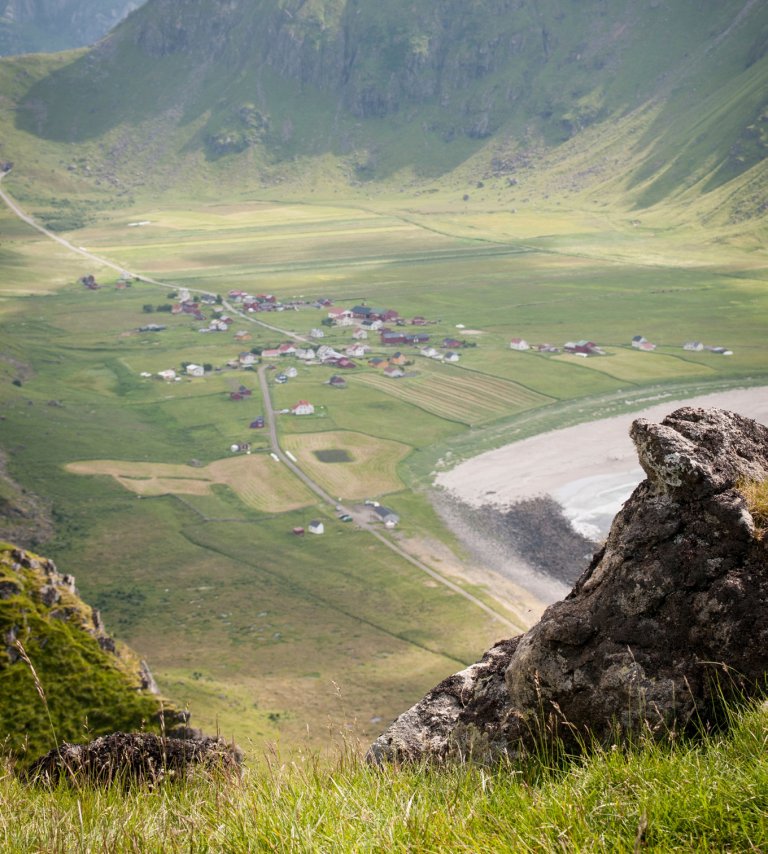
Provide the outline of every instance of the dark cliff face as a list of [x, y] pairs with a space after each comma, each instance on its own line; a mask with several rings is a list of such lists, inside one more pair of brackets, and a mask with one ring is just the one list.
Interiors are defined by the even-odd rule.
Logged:
[[0, 0], [0, 55], [63, 50], [92, 44], [104, 35], [141, 4], [144, 0]]
[[529, 632], [488, 652], [481, 662], [441, 683], [418, 704], [402, 715], [372, 746], [373, 759], [440, 757], [480, 745], [486, 750], [516, 753], [540, 737], [559, 736], [572, 748], [595, 739], [604, 742], [642, 731], [662, 736], [684, 730], [692, 724], [708, 726], [721, 723], [724, 699], [763, 694], [768, 676], [768, 545], [765, 535], [765, 508], [749, 499], [752, 489], [765, 490], [768, 479], [768, 428], [731, 412], [682, 408], [657, 425], [638, 419], [631, 430], [646, 477], [617, 516], [605, 545], [566, 599], [551, 606]]

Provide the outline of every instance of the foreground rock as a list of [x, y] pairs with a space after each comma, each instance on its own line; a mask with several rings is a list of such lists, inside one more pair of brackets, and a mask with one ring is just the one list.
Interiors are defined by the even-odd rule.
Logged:
[[28, 779], [45, 784], [55, 784], [61, 779], [107, 785], [116, 782], [127, 784], [133, 782], [155, 784], [167, 779], [185, 778], [195, 767], [211, 770], [236, 770], [242, 762], [242, 754], [237, 748], [218, 738], [206, 737], [191, 739], [158, 736], [150, 733], [115, 733], [82, 745], [64, 744], [41, 757], [29, 768]]
[[493, 647], [478, 664], [445, 680], [402, 716], [370, 747], [371, 761], [434, 758], [471, 752], [517, 754], [543, 737], [557, 737], [571, 749], [592, 738], [604, 743], [643, 730], [662, 735], [720, 722], [726, 700], [762, 691], [768, 669], [768, 538], [763, 540], [761, 513], [744, 498], [751, 484], [768, 481], [768, 429], [736, 414], [717, 410], [681, 408], [656, 425], [639, 418], [630, 431], [646, 476], [615, 519], [606, 543], [566, 599], [549, 607], [538, 624], [524, 635]]

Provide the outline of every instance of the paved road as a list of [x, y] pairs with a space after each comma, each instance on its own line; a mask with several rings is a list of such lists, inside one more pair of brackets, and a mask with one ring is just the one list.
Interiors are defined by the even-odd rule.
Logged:
[[[496, 621], [518, 633], [520, 627], [479, 599], [407, 552], [366, 519], [366, 514], [343, 506], [312, 479], [281, 450], [278, 439], [276, 420], [267, 379], [265, 366], [260, 366], [258, 373], [272, 451], [308, 488], [334, 509], [339, 507], [338, 514], [347, 513], [352, 516], [356, 524], [396, 554], [441, 584], [482, 610]], [[170, 289], [176, 289], [183, 286], [164, 282], [126, 270], [125, 268], [72, 243], [38, 224], [32, 217], [25, 213], [11, 197], [0, 188], [0, 198], [17, 217], [44, 235], [70, 250], [95, 262], [144, 282]], [[226, 302], [222, 304], [231, 312], [244, 319], [296, 340], [307, 341], [305, 337], [254, 318]], [[203, 290], [187, 288], [190, 292], [204, 294], [211, 293]], [[0, 172], [0, 182], [7, 173]]]
[[504, 625], [516, 632], [520, 632], [520, 627], [493, 609], [487, 604], [410, 554], [378, 529], [377, 523], [371, 524], [366, 517], [367, 514], [345, 506], [325, 491], [285, 454], [279, 445], [275, 414], [271, 401], [270, 391], [266, 373], [267, 367], [263, 365], [258, 368], [258, 376], [264, 404], [265, 417], [270, 439], [271, 450], [303, 483], [327, 504], [334, 508], [338, 515], [347, 514], [352, 516], [356, 524], [402, 558], [438, 582], [464, 598]]

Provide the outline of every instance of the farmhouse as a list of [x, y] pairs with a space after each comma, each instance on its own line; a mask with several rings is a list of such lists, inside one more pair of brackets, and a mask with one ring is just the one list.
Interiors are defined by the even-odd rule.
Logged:
[[372, 509], [381, 522], [382, 521], [387, 528], [394, 528], [400, 521], [400, 517], [392, 510], [384, 506], [372, 507]]
[[586, 356], [601, 355], [605, 355], [605, 352], [594, 342], [585, 340], [581, 340], [577, 342], [568, 342], [563, 346], [564, 351], [573, 354]]
[[407, 362], [407, 357], [403, 353], [399, 352], [394, 353], [392, 357], [390, 357], [389, 361], [391, 365], [404, 366]]
[[314, 414], [316, 408], [309, 401], [303, 400], [299, 400], [289, 411], [294, 415], [307, 415]]
[[257, 361], [257, 357], [252, 353], [248, 351], [244, 351], [239, 354], [238, 359], [240, 366], [245, 367], [254, 365]]
[[345, 352], [346, 356], [354, 358], [361, 358], [365, 356], [368, 351], [370, 351], [370, 347], [366, 345], [357, 343], [345, 347]]
[[368, 330], [361, 327], [357, 327], [352, 333], [352, 337], [356, 340], [364, 340], [368, 338]]
[[444, 362], [455, 363], [459, 362], [460, 358], [459, 354], [455, 352], [449, 352], [444, 355]]
[[442, 347], [449, 349], [457, 349], [462, 347], [463, 345], [461, 341], [457, 339], [451, 337], [443, 338]]
[[325, 337], [325, 332], [320, 328], [312, 328], [309, 333], [311, 338], [316, 339], [321, 339]]
[[384, 375], [390, 378], [398, 378], [404, 376], [403, 370], [399, 367], [394, 365], [390, 365], [383, 370]]
[[342, 354], [329, 345], [321, 345], [318, 349], [316, 354], [318, 359], [324, 362], [327, 362], [331, 360], [336, 360], [342, 358]]
[[281, 356], [284, 355], [294, 355], [296, 352], [296, 347], [291, 343], [284, 343], [279, 345], [278, 350]]
[[699, 352], [704, 350], [704, 344], [699, 341], [690, 341], [683, 344], [683, 349], [687, 351], [694, 351]]
[[377, 331], [382, 329], [383, 323], [382, 319], [375, 318], [377, 319], [367, 319], [362, 321], [361, 324], [362, 328], [366, 329], [369, 331]]
[[203, 365], [192, 364], [188, 364], [185, 369], [188, 376], [197, 377], [203, 377], [205, 372]]
[[284, 373], [287, 378], [295, 378], [298, 374], [298, 369], [292, 366], [290, 366], [285, 369]]
[[517, 337], [510, 340], [510, 349], [518, 351], [526, 351], [530, 349], [529, 344], [522, 338]]
[[261, 354], [262, 359], [268, 359], [279, 358], [281, 354], [278, 348], [268, 348], [263, 350]]
[[342, 357], [335, 359], [335, 365], [340, 368], [345, 369], [352, 369], [357, 367], [356, 363], [348, 358], [342, 356]]
[[635, 335], [631, 340], [631, 346], [635, 348], [639, 348], [639, 347], [648, 340], [644, 336], [640, 335]]
[[333, 387], [342, 389], [347, 387], [347, 382], [342, 376], [338, 375], [332, 375], [328, 381], [328, 384]]
[[311, 520], [307, 528], [308, 532], [312, 534], [321, 535], [324, 533], [324, 523], [320, 520]]

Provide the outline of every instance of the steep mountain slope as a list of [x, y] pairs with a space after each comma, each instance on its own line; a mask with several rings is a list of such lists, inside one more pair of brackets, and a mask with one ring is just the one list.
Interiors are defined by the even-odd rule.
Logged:
[[0, 5], [0, 55], [60, 50], [91, 44], [101, 37], [140, 5], [140, 0], [56, 0], [4, 0]]
[[[553, 0], [533, 4], [520, 0], [373, 3], [369, 0], [234, 0], [192, 0], [180, 7], [171, 0], [150, 0], [104, 41], [31, 87], [19, 107], [18, 127], [50, 141], [102, 144], [96, 171], [135, 186], [128, 164], [159, 187], [183, 180], [184, 169], [243, 185], [290, 181], [330, 157], [337, 181], [362, 182], [440, 177], [471, 160], [471, 175], [509, 178], [518, 166], [543, 164], [549, 173], [569, 157], [584, 160], [579, 187], [601, 186], [605, 181], [625, 203], [646, 206], [679, 196], [695, 185], [701, 197], [746, 175], [753, 183], [768, 151], [768, 6], [755, 0], [698, 3], [691, 0], [658, 0], [648, 3]], [[754, 185], [728, 204], [748, 217], [760, 212]]]

